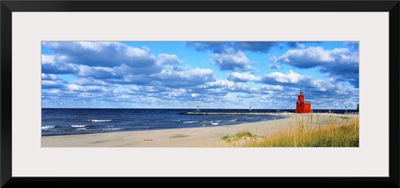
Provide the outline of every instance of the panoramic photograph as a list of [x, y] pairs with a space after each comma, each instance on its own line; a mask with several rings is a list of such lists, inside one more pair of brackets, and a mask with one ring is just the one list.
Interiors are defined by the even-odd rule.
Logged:
[[41, 147], [359, 147], [359, 41], [354, 41], [42, 41], [41, 46], [41, 68], [42, 108]]

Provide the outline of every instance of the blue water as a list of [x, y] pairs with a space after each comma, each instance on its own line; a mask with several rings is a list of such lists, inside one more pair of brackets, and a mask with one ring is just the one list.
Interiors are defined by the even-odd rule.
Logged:
[[[195, 110], [181, 109], [62, 109], [42, 108], [42, 136], [66, 135], [99, 133], [131, 131], [168, 129], [179, 128], [211, 127], [216, 126], [232, 125], [244, 123], [263, 121], [286, 118], [283, 116], [256, 116], [234, 115], [182, 115], [178, 113]], [[248, 112], [248, 110], [240, 109], [219, 110], [213, 109], [202, 109], [201, 112]], [[252, 112], [294, 112], [294, 110], [257, 110], [253, 109]], [[344, 110], [331, 111], [334, 113], [343, 113]], [[328, 112], [328, 110], [317, 111], [315, 109], [314, 112]]]

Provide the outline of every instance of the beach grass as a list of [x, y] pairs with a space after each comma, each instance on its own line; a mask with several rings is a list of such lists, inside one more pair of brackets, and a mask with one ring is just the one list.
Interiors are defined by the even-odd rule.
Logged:
[[[240, 132], [233, 136], [224, 136], [223, 140], [231, 142], [241, 142], [242, 144], [237, 143], [229, 144], [231, 146], [256, 147], [359, 147], [359, 122], [358, 118], [350, 118], [346, 116], [331, 116], [327, 122], [319, 122], [319, 115], [310, 114], [308, 115], [300, 115], [295, 117], [293, 121], [288, 122], [288, 126], [278, 126], [286, 128], [281, 128], [275, 133], [265, 137], [257, 137], [257, 139], [242, 139], [246, 136], [239, 137], [242, 135], [251, 136], [245, 132]], [[254, 134], [249, 133], [255, 138]]]
[[227, 142], [232, 142], [239, 141], [244, 139], [248, 140], [246, 139], [251, 139], [256, 137], [256, 135], [254, 135], [248, 131], [241, 131], [232, 136], [226, 135], [221, 138], [223, 140]]

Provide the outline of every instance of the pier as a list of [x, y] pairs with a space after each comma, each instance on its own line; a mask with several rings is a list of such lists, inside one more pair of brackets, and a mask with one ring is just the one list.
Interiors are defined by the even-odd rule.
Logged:
[[191, 111], [187, 112], [183, 112], [178, 114], [185, 115], [239, 115], [256, 116], [270, 116], [277, 115], [281, 116], [282, 115], [288, 115], [292, 113], [271, 113], [253, 112], [202, 112], [194, 111]]

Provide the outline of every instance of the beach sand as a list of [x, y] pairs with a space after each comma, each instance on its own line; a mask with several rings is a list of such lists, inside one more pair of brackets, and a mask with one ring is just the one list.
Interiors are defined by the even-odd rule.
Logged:
[[351, 118], [358, 118], [358, 115], [348, 114], [317, 114], [313, 113], [311, 121], [311, 115], [291, 114], [286, 114], [288, 118], [261, 122], [249, 123], [234, 125], [210, 127], [173, 129], [163, 130], [139, 131], [91, 134], [59, 136], [48, 136], [42, 137], [42, 147], [221, 147], [228, 146], [226, 142], [221, 139], [223, 136], [230, 135], [232, 136], [241, 131], [247, 131], [258, 136], [267, 136], [275, 133], [281, 129], [285, 129], [290, 125], [300, 121], [306, 122], [307, 120], [309, 126], [323, 125], [334, 118], [339, 118], [345, 116]]

